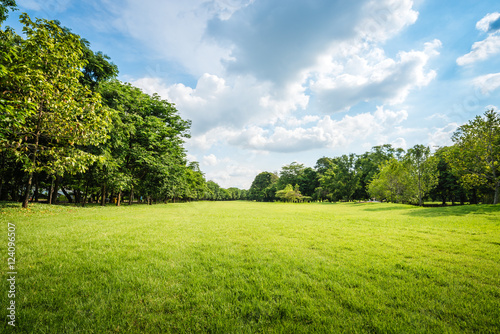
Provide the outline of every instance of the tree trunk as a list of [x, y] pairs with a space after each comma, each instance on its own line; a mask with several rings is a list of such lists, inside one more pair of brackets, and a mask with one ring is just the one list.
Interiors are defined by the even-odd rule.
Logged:
[[88, 177], [87, 179], [84, 195], [82, 199], [82, 207], [84, 207], [87, 199], [88, 194], [88, 190], [89, 182]]
[[31, 187], [32, 180], [33, 176], [33, 172], [32, 171], [29, 175], [26, 185], [26, 186], [23, 203], [22, 206], [23, 208], [27, 208], [28, 206], [29, 198]]
[[58, 200], [58, 195], [60, 179], [60, 176], [56, 176], [55, 179], [53, 193], [52, 200], [51, 204], [57, 204]]
[[492, 204], [498, 204], [498, 199], [500, 187], [500, 181], [497, 181], [495, 186], [494, 203]]
[[[35, 142], [33, 150], [32, 167], [34, 168], [36, 165], [37, 159], [37, 155], [39, 143], [40, 131], [41, 119], [43, 107], [43, 105], [40, 105], [38, 111], [38, 119], [35, 134], [36, 132], [35, 138]], [[29, 195], [31, 190], [31, 186], [33, 175], [33, 171], [31, 171], [29, 175], [26, 187], [24, 200], [22, 206], [23, 208], [27, 208], [28, 206]]]
[[55, 179], [51, 178], [51, 184], [48, 191], [48, 199], [47, 203], [50, 204], [52, 204], [52, 200], [54, 187], [54, 180]]
[[104, 206], [105, 206], [106, 200], [106, 185], [104, 182], [101, 187], [101, 204], [99, 205]]
[[129, 200], [128, 204], [131, 205], [133, 201], [134, 191], [132, 186], [131, 188], [129, 198]]
[[473, 189], [472, 192], [472, 197], [470, 203], [471, 204], [478, 204], [477, 194], [477, 190], [475, 189]]
[[33, 198], [34, 196], [34, 201], [38, 203], [39, 201], [39, 176], [37, 173], [35, 176], [35, 188]]
[[74, 189], [73, 191], [74, 195], [74, 199], [75, 205], [76, 205], [81, 202], [81, 199], [82, 195], [79, 189]]
[[122, 191], [119, 191], [117, 197], [116, 206], [120, 206], [121, 202], [121, 197]]
[[61, 190], [66, 198], [68, 199], [68, 203], [73, 203], [73, 200], [70, 194], [66, 191], [64, 187], [61, 186]]

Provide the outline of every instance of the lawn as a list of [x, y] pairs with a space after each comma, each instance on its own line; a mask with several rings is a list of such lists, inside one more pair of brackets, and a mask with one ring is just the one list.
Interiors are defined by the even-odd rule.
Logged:
[[436, 208], [423, 208], [391, 204], [296, 204], [237, 202], [198, 202], [181, 204], [93, 207], [79, 208], [66, 206], [33, 205], [25, 212], [16, 204], [0, 204], [2, 228], [0, 238], [2, 283], [0, 332], [13, 330], [7, 323], [8, 283], [7, 244], [8, 222], [16, 226], [16, 333], [308, 333], [366, 332], [383, 333], [498, 333], [500, 326], [500, 206], [477, 205]]

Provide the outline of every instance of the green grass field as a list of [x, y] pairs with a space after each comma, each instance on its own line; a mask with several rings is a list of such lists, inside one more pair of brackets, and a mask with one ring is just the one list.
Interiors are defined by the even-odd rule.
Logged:
[[16, 333], [27, 333], [336, 333], [340, 332], [407, 333], [498, 333], [500, 329], [500, 206], [475, 206], [424, 208], [390, 204], [296, 204], [237, 202], [199, 202], [148, 206], [144, 205], [77, 208], [66, 206], [32, 205], [28, 211], [22, 211], [17, 204], [2, 204], [0, 217], [2, 228], [0, 238], [2, 283], [0, 332], [14, 331], [7, 323], [7, 235], [8, 222], [16, 225]]

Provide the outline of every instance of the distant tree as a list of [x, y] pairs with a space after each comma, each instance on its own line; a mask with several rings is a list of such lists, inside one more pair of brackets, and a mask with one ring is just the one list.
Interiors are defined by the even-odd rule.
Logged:
[[438, 181], [434, 189], [430, 191], [430, 196], [434, 198], [439, 198], [444, 206], [447, 201], [451, 201], [453, 205], [457, 200], [462, 204], [464, 203], [466, 196], [466, 190], [461, 185], [457, 176], [453, 174], [452, 169], [446, 158], [448, 153], [452, 147], [441, 147], [435, 152], [434, 157], [437, 161]]
[[368, 191], [371, 197], [396, 203], [400, 202], [404, 202], [408, 200], [407, 192], [408, 186], [407, 179], [408, 181], [407, 172], [404, 163], [393, 158], [383, 165], [380, 171], [368, 184]]
[[392, 158], [396, 157], [397, 149], [394, 148], [389, 144], [378, 146], [374, 146], [370, 151], [358, 156], [356, 160], [356, 170], [359, 175], [359, 187], [353, 197], [357, 199], [367, 199], [369, 196], [367, 186], [380, 170], [381, 166], [383, 165]]
[[333, 159], [329, 162], [330, 166], [324, 173], [320, 180], [320, 184], [323, 189], [327, 190], [333, 200], [337, 200], [342, 199], [342, 200], [351, 201], [355, 193], [359, 187], [359, 182], [360, 176], [355, 167], [356, 161], [356, 155], [350, 154], [351, 155], [346, 155]]
[[327, 170], [331, 168], [333, 162], [331, 158], [325, 157], [321, 157], [323, 158], [318, 159], [314, 168], [320, 176], [324, 175], [324, 174]]
[[302, 201], [304, 197], [301, 193], [297, 184], [294, 188], [291, 184], [287, 184], [285, 188], [276, 192], [276, 197], [283, 201], [288, 202], [300, 202]]
[[432, 157], [429, 148], [422, 145], [416, 145], [408, 150], [404, 160], [404, 164], [408, 178], [407, 197], [416, 200], [421, 207], [423, 204], [423, 197], [428, 194], [430, 190], [434, 188], [438, 181], [437, 160]]
[[278, 180], [278, 176], [276, 174], [268, 172], [262, 172], [256, 176], [249, 190], [249, 194], [248, 195], [249, 199], [260, 201], [271, 201], [274, 199], [276, 190], [276, 184]]
[[448, 152], [448, 161], [455, 175], [459, 177], [462, 183], [466, 188], [471, 189], [476, 186], [486, 186], [493, 190], [493, 203], [497, 204], [499, 199], [500, 183], [500, 117], [498, 113], [492, 109], [485, 112], [483, 117], [477, 116], [466, 124], [459, 127], [452, 137], [455, 144], [453, 149]]
[[305, 166], [296, 162], [292, 162], [291, 164], [283, 166], [279, 174], [279, 179], [277, 185], [278, 189], [283, 189], [289, 184], [299, 184], [303, 178], [305, 170]]
[[316, 188], [320, 186], [319, 178], [318, 173], [312, 168], [308, 167], [306, 168], [305, 168], [299, 180], [299, 184], [301, 191], [301, 192], [304, 196], [308, 196], [310, 197], [314, 196]]

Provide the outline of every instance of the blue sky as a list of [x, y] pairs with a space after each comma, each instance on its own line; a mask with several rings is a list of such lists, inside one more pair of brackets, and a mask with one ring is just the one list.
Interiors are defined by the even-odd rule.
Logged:
[[[36, 17], [55, 19], [90, 41], [92, 49], [109, 55], [120, 70], [119, 79], [131, 83], [149, 93], [157, 92], [164, 98], [174, 103], [183, 117], [192, 120], [192, 138], [187, 141], [188, 159], [198, 161], [207, 177], [226, 187], [235, 186], [248, 189], [255, 175], [263, 171], [279, 171], [283, 165], [296, 161], [312, 167], [319, 157], [369, 151], [372, 146], [388, 143], [407, 149], [416, 144], [425, 144], [433, 147], [451, 145], [450, 137], [458, 126], [500, 104], [500, 6], [497, 1], [447, 0], [443, 1], [417, 0], [182, 0], [127, 0], [116, 2], [109, 0], [17, 0], [20, 10]], [[16, 28], [17, 12], [9, 18], [8, 24]]]

